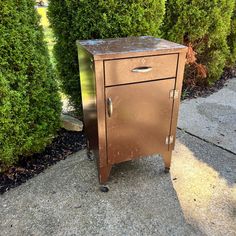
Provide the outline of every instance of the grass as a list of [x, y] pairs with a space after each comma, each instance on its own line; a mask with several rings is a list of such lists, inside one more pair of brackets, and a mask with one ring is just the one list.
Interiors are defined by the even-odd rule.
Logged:
[[47, 44], [51, 61], [54, 67], [55, 65], [55, 59], [53, 55], [53, 47], [55, 43], [53, 33], [51, 27], [50, 29], [50, 24], [47, 17], [47, 8], [45, 7], [40, 7], [36, 9], [41, 17], [41, 22], [40, 20], [42, 27], [43, 25], [45, 40]]
[[[41, 18], [40, 22], [44, 30], [44, 34], [45, 40], [47, 44], [49, 52], [50, 60], [54, 68], [55, 66], [55, 59], [53, 53], [53, 48], [55, 43], [54, 38], [53, 32], [51, 28], [50, 29], [50, 24], [48, 19], [47, 16], [47, 8], [45, 7], [40, 7], [36, 9], [41, 17]], [[61, 97], [61, 100], [63, 100], [67, 99], [67, 97], [61, 90], [59, 93]], [[58, 83], [60, 84], [59, 80]]]

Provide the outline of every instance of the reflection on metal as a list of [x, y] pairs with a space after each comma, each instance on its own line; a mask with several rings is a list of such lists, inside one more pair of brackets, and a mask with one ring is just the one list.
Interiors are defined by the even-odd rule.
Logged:
[[93, 149], [97, 147], [98, 140], [95, 138], [97, 134], [97, 119], [96, 98], [96, 90], [95, 77], [93, 63], [93, 59], [91, 55], [85, 50], [79, 49], [79, 61], [80, 77], [81, 89], [82, 99], [83, 111], [84, 121], [84, 125], [86, 132], [87, 137], [89, 140], [89, 144], [92, 150]]
[[173, 143], [174, 142], [174, 138], [172, 134], [171, 136], [167, 136], [166, 139], [165, 143], [167, 144], [165, 145], [169, 145]]
[[89, 147], [96, 156], [98, 163], [99, 179], [100, 183], [105, 183], [108, 179], [113, 164], [158, 153], [162, 155], [165, 164], [165, 168], [169, 169], [171, 161], [171, 154], [174, 147], [179, 103], [179, 93], [181, 92], [183, 75], [186, 52], [186, 47], [168, 41], [147, 36], [142, 37], [137, 37], [114, 39], [79, 41], [77, 42], [78, 48], [83, 107], [85, 130], [89, 143]]
[[111, 117], [113, 112], [113, 110], [112, 99], [110, 98], [107, 99], [108, 112], [108, 116]]
[[132, 72], [143, 73], [150, 72], [152, 69], [152, 67], [146, 67], [148, 66], [144, 67], [140, 67], [132, 69]]
[[170, 98], [175, 99], [179, 98], [179, 91], [174, 89], [170, 91]]

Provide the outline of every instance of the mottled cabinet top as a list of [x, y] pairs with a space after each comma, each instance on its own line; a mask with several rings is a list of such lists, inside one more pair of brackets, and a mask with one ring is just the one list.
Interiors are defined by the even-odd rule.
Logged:
[[136, 57], [169, 53], [176, 53], [187, 50], [187, 47], [182, 45], [165, 40], [148, 36], [143, 36], [139, 37], [116, 38], [112, 39], [103, 39], [87, 40], [77, 41], [77, 47], [83, 47], [94, 56], [94, 60], [114, 59], [117, 58], [124, 58], [136, 56]]

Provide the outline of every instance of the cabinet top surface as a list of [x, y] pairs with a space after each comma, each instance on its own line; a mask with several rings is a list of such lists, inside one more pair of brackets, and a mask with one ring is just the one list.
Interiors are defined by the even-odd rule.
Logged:
[[103, 39], [87, 40], [77, 41], [78, 46], [82, 45], [88, 51], [97, 59], [101, 58], [108, 58], [114, 55], [120, 54], [120, 56], [125, 55], [132, 54], [141, 54], [137, 56], [139, 56], [147, 54], [151, 52], [165, 53], [166, 52], [178, 52], [186, 49], [186, 47], [182, 45], [165, 40], [148, 36], [143, 36], [139, 37], [116, 38], [110, 39]]

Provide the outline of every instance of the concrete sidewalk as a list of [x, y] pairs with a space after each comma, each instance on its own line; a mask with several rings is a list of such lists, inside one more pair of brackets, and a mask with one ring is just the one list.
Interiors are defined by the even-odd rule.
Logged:
[[199, 137], [217, 145], [234, 153], [236, 153], [236, 138], [235, 140], [236, 132], [236, 78], [235, 78], [228, 81], [224, 88], [217, 92], [206, 98], [201, 98], [182, 101], [181, 106], [178, 127]]
[[[81, 151], [58, 163], [24, 184], [0, 196], [0, 235], [18, 236], [27, 235], [136, 235], [181, 235], [211, 235], [236, 235], [236, 156], [233, 152], [235, 144], [232, 139], [231, 145], [225, 146], [226, 140], [221, 142], [223, 148], [217, 147], [218, 143], [213, 142], [210, 135], [204, 137], [203, 132], [196, 133], [194, 126], [189, 118], [189, 112], [183, 108], [201, 100], [201, 104], [207, 104], [212, 102], [212, 96], [215, 96], [223, 90], [207, 98], [199, 98], [195, 100], [185, 101], [182, 105], [181, 124], [189, 122], [189, 126], [194, 128], [188, 130], [188, 134], [182, 130], [178, 131], [176, 146], [173, 156], [172, 166], [170, 175], [163, 173], [163, 162], [159, 156], [155, 156], [120, 164], [113, 168], [109, 185], [110, 190], [107, 194], [100, 192], [97, 177], [96, 163], [87, 159], [85, 151]], [[221, 102], [228, 99], [228, 93], [232, 95], [231, 90], [235, 95], [235, 79], [230, 82]], [[209, 118], [207, 121], [210, 128], [216, 120]], [[231, 118], [222, 123], [231, 128], [234, 124], [228, 124]], [[228, 102], [224, 105], [231, 107]], [[187, 127], [180, 125], [181, 129]], [[222, 131], [227, 132], [222, 127]]]

